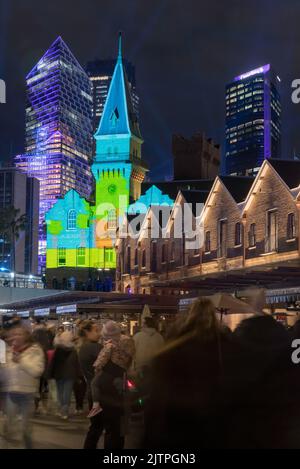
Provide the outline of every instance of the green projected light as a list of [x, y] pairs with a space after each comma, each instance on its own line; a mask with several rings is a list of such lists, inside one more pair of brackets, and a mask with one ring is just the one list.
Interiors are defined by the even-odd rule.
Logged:
[[131, 95], [127, 79], [123, 68], [120, 38], [119, 43], [119, 53], [99, 127], [95, 135], [96, 143], [96, 155], [91, 168], [94, 177], [95, 189], [95, 204], [90, 204], [74, 190], [67, 192], [64, 197], [59, 199], [46, 215], [47, 235], [47, 269], [55, 269], [61, 267], [91, 268], [102, 269], [116, 267], [116, 255], [114, 247], [115, 234], [117, 222], [127, 211], [130, 195], [135, 199], [140, 196], [140, 187], [145, 171], [141, 158], [141, 146], [143, 142], [131, 100]]

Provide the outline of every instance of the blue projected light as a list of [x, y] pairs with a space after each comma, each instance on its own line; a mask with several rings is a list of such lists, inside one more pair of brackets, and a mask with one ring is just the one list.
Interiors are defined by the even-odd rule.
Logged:
[[131, 204], [128, 208], [128, 214], [136, 214], [140, 213], [141, 214], [146, 213], [149, 207], [154, 205], [159, 206], [173, 206], [174, 200], [170, 198], [167, 194], [163, 194], [161, 190], [157, 186], [153, 185], [147, 190], [145, 194], [140, 197], [135, 203]]

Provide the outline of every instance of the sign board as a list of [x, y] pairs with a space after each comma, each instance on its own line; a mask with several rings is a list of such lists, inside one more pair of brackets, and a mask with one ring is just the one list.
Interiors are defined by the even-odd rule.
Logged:
[[179, 311], [186, 310], [190, 305], [191, 304], [198, 298], [196, 297], [192, 297], [194, 298], [184, 298], [179, 301]]
[[76, 313], [77, 311], [77, 305], [75, 304], [71, 305], [67, 305], [59, 306], [56, 308], [56, 313], [59, 314]]
[[42, 308], [40, 309], [35, 309], [34, 312], [34, 316], [46, 316], [50, 314], [50, 308]]
[[21, 311], [17, 312], [17, 316], [25, 318], [29, 318], [30, 313], [29, 309], [28, 311]]

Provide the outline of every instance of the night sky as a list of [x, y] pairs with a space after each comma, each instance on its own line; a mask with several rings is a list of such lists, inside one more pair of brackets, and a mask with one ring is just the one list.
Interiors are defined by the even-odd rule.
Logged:
[[118, 31], [122, 29], [124, 55], [135, 64], [138, 90], [141, 102], [141, 130], [145, 140], [144, 157], [152, 167], [151, 176], [155, 179], [170, 176], [172, 172], [171, 140], [172, 132], [190, 136], [197, 130], [204, 130], [207, 136], [222, 144], [224, 137], [224, 85], [237, 75], [267, 63], [272, 63], [282, 80], [283, 132], [283, 155], [288, 157], [295, 153], [300, 156], [300, 104], [296, 105], [291, 102], [291, 81], [300, 77], [300, 0], [206, 0], [53, 0], [45, 2], [38, 0], [0, 0], [0, 77], [7, 83], [7, 104], [0, 104], [0, 159], [5, 159], [10, 155], [22, 151], [24, 135], [24, 84], [26, 75], [59, 34], [61, 35], [82, 65], [95, 58], [116, 57]]

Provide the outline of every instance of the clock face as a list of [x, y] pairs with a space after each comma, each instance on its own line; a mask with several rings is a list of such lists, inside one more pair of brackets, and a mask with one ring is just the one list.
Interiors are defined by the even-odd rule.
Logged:
[[116, 192], [117, 188], [118, 187], [114, 184], [110, 184], [108, 187], [108, 191], [110, 194], [114, 194]]

